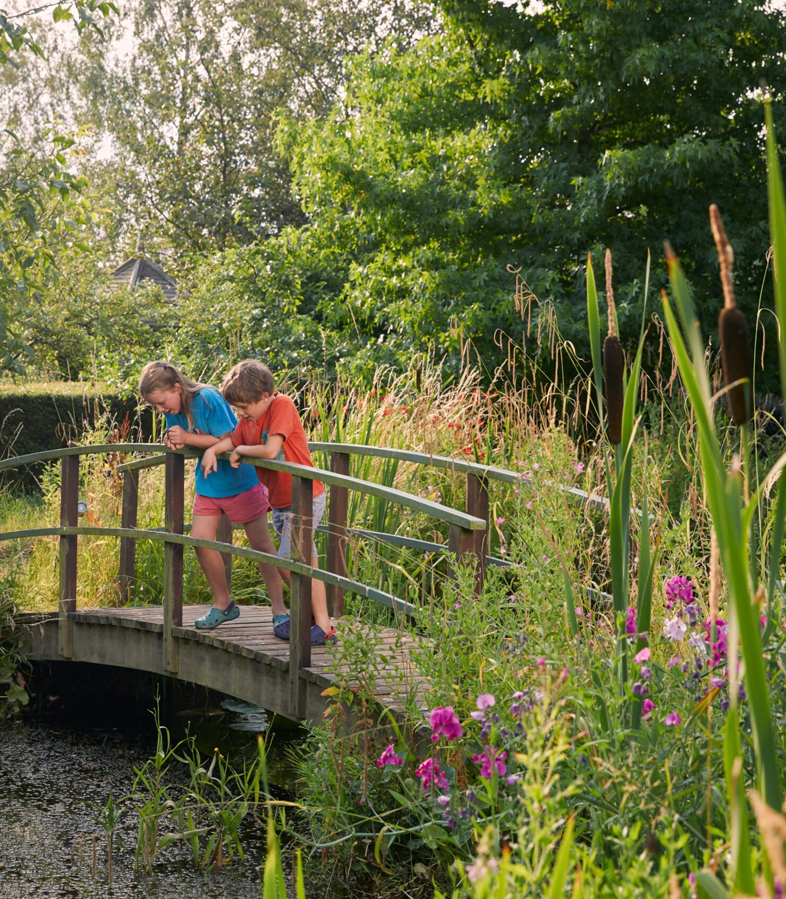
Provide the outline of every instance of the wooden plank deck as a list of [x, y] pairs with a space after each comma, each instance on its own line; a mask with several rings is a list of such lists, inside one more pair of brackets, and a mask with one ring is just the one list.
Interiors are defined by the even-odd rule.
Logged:
[[[209, 631], [196, 630], [193, 622], [209, 610], [209, 605], [183, 605], [183, 626], [173, 628], [173, 636], [179, 645], [180, 664], [176, 677], [252, 702], [284, 716], [293, 717], [289, 704], [288, 681], [289, 643], [273, 636], [272, 613], [268, 606], [242, 606], [240, 618]], [[164, 614], [161, 606], [80, 610], [68, 615], [73, 624], [73, 661], [133, 668], [159, 674], [171, 674], [164, 667]], [[398, 713], [413, 690], [422, 695], [424, 686], [413, 665], [411, 652], [417, 641], [407, 632], [386, 627], [370, 635], [387, 659], [384, 671], [375, 676], [373, 695], [381, 707]], [[300, 672], [306, 689], [306, 720], [320, 719], [331, 700], [321, 694], [337, 680], [333, 651], [322, 645], [312, 647], [311, 665]], [[58, 613], [21, 613], [16, 621], [27, 630], [29, 658], [39, 660], [63, 660], [57, 643]], [[345, 619], [336, 621], [340, 641], [342, 629], [351, 623]], [[356, 683], [355, 672], [347, 672], [351, 684]]]

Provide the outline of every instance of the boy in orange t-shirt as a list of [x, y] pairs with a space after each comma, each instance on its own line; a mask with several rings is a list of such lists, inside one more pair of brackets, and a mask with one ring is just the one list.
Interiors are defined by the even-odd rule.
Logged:
[[[238, 468], [244, 457], [276, 459], [313, 467], [306, 437], [298, 412], [291, 398], [276, 392], [272, 372], [264, 365], [254, 360], [247, 360], [236, 365], [225, 377], [221, 389], [225, 398], [236, 410], [239, 420], [233, 434], [206, 450], [201, 463], [206, 476], [217, 468], [217, 454], [231, 451], [230, 464]], [[267, 487], [274, 525], [280, 542], [278, 553], [280, 558], [291, 558], [291, 476], [285, 473], [257, 467], [258, 478]], [[312, 579], [312, 609], [315, 622], [311, 631], [311, 644], [318, 645], [336, 641], [335, 629], [331, 626], [327, 611], [325, 587], [323, 581]], [[325, 511], [326, 499], [323, 483], [313, 480], [312, 526], [315, 532]], [[290, 618], [286, 615], [274, 615], [274, 634], [281, 639], [290, 639]], [[313, 551], [313, 565], [318, 568], [318, 556], [315, 545]], [[289, 572], [282, 570], [282, 574], [287, 581]]]

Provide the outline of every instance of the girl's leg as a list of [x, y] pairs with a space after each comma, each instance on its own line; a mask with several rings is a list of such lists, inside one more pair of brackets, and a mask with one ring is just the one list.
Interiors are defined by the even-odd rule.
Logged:
[[[315, 621], [322, 629], [327, 634], [332, 627], [328, 616], [325, 585], [323, 581], [311, 578], [311, 596], [312, 612]], [[313, 558], [313, 566], [319, 568], [319, 560], [316, 553]]]
[[[217, 551], [200, 548], [196, 548], [196, 554], [213, 594], [215, 607], [224, 611], [232, 601], [226, 578], [226, 571], [221, 554]], [[191, 536], [198, 538], [215, 540], [216, 536], [220, 515], [193, 515]]]
[[[272, 564], [259, 563], [259, 569], [271, 600], [272, 612], [274, 616], [287, 614], [287, 610], [283, 600], [282, 579], [278, 568]], [[276, 555], [276, 550], [271, 537], [266, 514], [243, 524], [251, 547], [258, 551]]]

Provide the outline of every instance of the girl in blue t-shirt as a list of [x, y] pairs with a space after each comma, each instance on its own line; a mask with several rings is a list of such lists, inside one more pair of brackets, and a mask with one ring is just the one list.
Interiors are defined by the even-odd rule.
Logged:
[[[140, 376], [139, 392], [145, 400], [165, 416], [167, 427], [164, 444], [175, 451], [187, 445], [203, 451], [230, 435], [238, 422], [230, 406], [216, 389], [187, 379], [174, 365], [161, 361], [147, 363]], [[193, 508], [192, 537], [215, 540], [221, 514], [226, 513], [232, 521], [244, 524], [251, 548], [273, 555], [277, 554], [268, 528], [267, 513], [270, 508], [266, 488], [260, 483], [252, 466], [242, 465], [234, 470], [227, 461], [218, 461], [218, 471], [207, 480], [200, 465], [196, 465], [196, 494]], [[195, 550], [214, 597], [214, 607], [194, 624], [199, 629], [211, 629], [240, 616], [240, 610], [231, 597], [222, 558], [218, 551], [199, 548]], [[273, 615], [286, 614], [280, 573], [275, 566], [259, 563], [260, 572], [270, 595]]]

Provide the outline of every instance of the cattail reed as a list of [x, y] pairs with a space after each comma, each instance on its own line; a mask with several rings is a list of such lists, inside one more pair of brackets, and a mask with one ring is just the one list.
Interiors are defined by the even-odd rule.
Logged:
[[712, 232], [718, 251], [724, 299], [724, 305], [719, 317], [719, 329], [722, 369], [727, 392], [727, 399], [732, 419], [736, 425], [743, 426], [751, 416], [750, 388], [752, 373], [748, 328], [744, 314], [737, 308], [732, 279], [733, 251], [726, 234], [717, 205], [713, 204], [709, 207]]
[[603, 364], [607, 413], [607, 429], [610, 442], [616, 445], [622, 441], [622, 426], [624, 395], [623, 384], [624, 361], [621, 343], [616, 333], [615, 310], [612, 286], [612, 263], [611, 252], [607, 248], [605, 257], [606, 279], [606, 288], [608, 307], [608, 333], [603, 345]]

